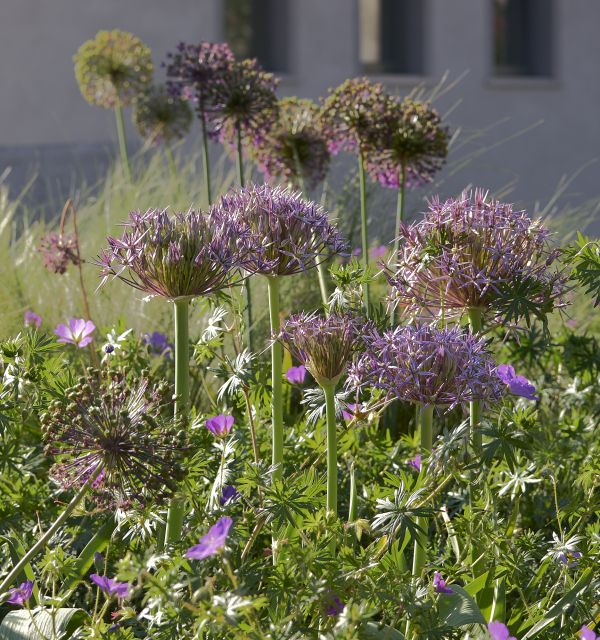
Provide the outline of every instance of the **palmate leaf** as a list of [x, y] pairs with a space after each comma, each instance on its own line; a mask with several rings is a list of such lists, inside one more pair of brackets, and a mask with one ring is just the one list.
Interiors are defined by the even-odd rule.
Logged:
[[594, 299], [594, 306], [600, 305], [600, 242], [591, 240], [579, 232], [576, 245], [565, 249], [566, 262], [573, 267], [572, 276], [584, 288], [586, 295], [591, 295]]
[[[18, 610], [9, 612], [4, 618], [0, 626], [0, 640], [45, 640], [49, 638], [58, 637], [65, 640], [72, 637], [73, 633], [89, 620], [89, 615], [81, 609], [75, 608], [61, 608], [55, 610], [53, 615], [46, 609], [39, 610], [31, 613], [27, 610]], [[32, 614], [35, 619], [35, 625], [32, 620]]]

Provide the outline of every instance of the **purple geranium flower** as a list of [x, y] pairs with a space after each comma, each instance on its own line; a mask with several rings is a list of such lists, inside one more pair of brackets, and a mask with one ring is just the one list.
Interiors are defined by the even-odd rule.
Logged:
[[288, 381], [293, 384], [303, 384], [305, 380], [306, 374], [306, 368], [304, 365], [302, 365], [289, 367], [286, 373], [286, 377]]
[[221, 507], [232, 501], [239, 495], [237, 490], [235, 486], [229, 485], [224, 485], [221, 496], [219, 500]]
[[324, 599], [325, 612], [327, 616], [337, 616], [341, 614], [344, 610], [345, 606], [337, 594], [329, 592]]
[[433, 584], [435, 589], [437, 593], [451, 594], [454, 592], [447, 585], [446, 581], [442, 577], [440, 573], [436, 571], [434, 574]]
[[19, 587], [14, 587], [9, 590], [10, 596], [7, 600], [7, 603], [22, 606], [31, 598], [33, 590], [33, 581], [27, 580], [19, 585]]
[[69, 325], [59, 324], [53, 332], [59, 337], [58, 342], [63, 343], [68, 343], [73, 344], [80, 348], [84, 347], [91, 343], [93, 339], [92, 335], [96, 328], [93, 322], [89, 320], [70, 318]]
[[375, 260], [375, 259], [384, 257], [387, 253], [388, 247], [385, 245], [378, 245], [380, 246], [372, 247], [370, 250], [370, 257]]
[[408, 464], [413, 467], [419, 472], [421, 471], [422, 463], [422, 458], [421, 454], [416, 454], [415, 457], [408, 461]]
[[220, 414], [221, 415], [214, 416], [208, 419], [205, 424], [206, 428], [217, 437], [222, 438], [226, 437], [229, 433], [234, 422], [234, 417], [230, 415], [226, 415]]
[[42, 319], [39, 315], [32, 311], [29, 310], [24, 313], [24, 325], [26, 326], [35, 325], [38, 329], [42, 323]]
[[102, 576], [97, 574], [91, 574], [90, 578], [92, 582], [98, 586], [104, 593], [110, 597], [115, 596], [120, 599], [129, 596], [130, 585], [125, 582], [119, 582], [106, 576]]
[[151, 352], [158, 355], [169, 354], [173, 349], [173, 345], [168, 341], [168, 337], [163, 333], [155, 331], [150, 334], [147, 333], [143, 335], [142, 339], [144, 344], [148, 345]]
[[565, 565], [569, 568], [574, 568], [578, 566], [579, 560], [583, 554], [578, 551], [569, 551], [565, 552], [561, 552], [558, 557], [559, 561], [564, 565]]
[[233, 521], [230, 517], [224, 516], [218, 520], [200, 540], [198, 544], [190, 548], [186, 553], [186, 557], [190, 559], [201, 560], [217, 554], [222, 549], [226, 542], [229, 531]]
[[501, 622], [493, 621], [488, 624], [488, 631], [492, 639], [493, 640], [517, 640], [512, 636], [510, 636], [510, 632], [507, 626]]
[[539, 400], [539, 397], [534, 395], [536, 392], [536, 387], [526, 378], [520, 375], [516, 375], [515, 370], [511, 365], [502, 364], [497, 367], [497, 375], [508, 387], [512, 394], [523, 397], [530, 400]]
[[585, 625], [580, 629], [579, 633], [581, 640], [599, 640], [600, 636], [597, 636], [593, 630]]

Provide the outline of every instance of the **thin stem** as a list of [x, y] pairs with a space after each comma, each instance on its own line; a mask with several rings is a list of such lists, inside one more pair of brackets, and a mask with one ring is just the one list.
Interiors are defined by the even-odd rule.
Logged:
[[349, 505], [348, 522], [353, 523], [357, 518], [357, 492], [355, 472], [355, 465], [353, 461], [350, 467], [350, 496]]
[[202, 108], [200, 112], [201, 130], [202, 151], [203, 165], [204, 183], [207, 199], [208, 207], [212, 204], [211, 182], [208, 139], [205, 115]]
[[19, 575], [26, 565], [34, 558], [37, 553], [43, 549], [65, 521], [66, 521], [83, 499], [90, 487], [101, 472], [103, 467], [99, 464], [69, 503], [64, 511], [62, 512], [51, 526], [20, 560], [9, 573], [0, 585], [0, 593], [4, 593], [7, 589]]
[[116, 104], [114, 109], [115, 113], [116, 124], [118, 141], [121, 159], [123, 166], [125, 170], [127, 179], [131, 182], [132, 178], [127, 148], [123, 116], [121, 105]]
[[173, 180], [176, 181], [177, 179], [177, 168], [174, 157], [173, 152], [171, 148], [167, 143], [164, 147], [164, 151], [167, 161]]
[[[365, 270], [368, 270], [369, 257], [367, 218], [366, 174], [365, 173], [364, 159], [361, 151], [358, 156], [359, 160], [359, 174], [360, 196], [361, 229], [362, 251], [362, 260]], [[371, 315], [369, 305], [370, 301], [369, 288], [369, 283], [365, 282], [363, 286], [365, 300], [365, 304], [367, 316]]]
[[[480, 417], [480, 402], [475, 400], [470, 403], [470, 433], [473, 452], [477, 455], [481, 454], [482, 446], [482, 436], [479, 429]], [[468, 313], [470, 329], [473, 334], [479, 333], [482, 328], [482, 311], [478, 308], [471, 308]]]
[[400, 238], [400, 231], [402, 223], [404, 219], [405, 191], [406, 173], [404, 164], [401, 165], [399, 180], [400, 183], [397, 198], [396, 220], [394, 241], [393, 260], [394, 262], [396, 259], [398, 254]]
[[[175, 348], [175, 394], [176, 398], [174, 411], [175, 419], [181, 419], [185, 422], [189, 409], [189, 321], [188, 316], [189, 300], [185, 299], [174, 300]], [[166, 544], [172, 544], [180, 540], [185, 510], [185, 500], [180, 496], [175, 496], [172, 501], [168, 512], [166, 533], [165, 538]]]
[[327, 511], [334, 514], [337, 518], [337, 487], [338, 483], [337, 464], [337, 433], [335, 409], [335, 385], [331, 384], [322, 386], [325, 395], [326, 407], [327, 439]]
[[[419, 576], [426, 562], [426, 555], [427, 537], [424, 532], [427, 526], [427, 519], [422, 517], [417, 519], [416, 523], [423, 531], [423, 533], [419, 533], [415, 541], [412, 572], [413, 576]], [[421, 453], [427, 455], [431, 452], [432, 444], [432, 436], [433, 406], [426, 405], [421, 407], [420, 412], [420, 437]]]

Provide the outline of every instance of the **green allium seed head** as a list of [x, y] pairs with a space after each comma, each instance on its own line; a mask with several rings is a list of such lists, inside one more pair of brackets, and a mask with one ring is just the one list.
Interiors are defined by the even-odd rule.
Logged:
[[133, 116], [133, 121], [141, 137], [145, 139], [149, 144], [165, 144], [184, 138], [191, 126], [193, 117], [192, 111], [188, 103], [180, 98], [170, 95], [164, 86], [151, 87], [145, 94], [141, 95], [136, 104]]

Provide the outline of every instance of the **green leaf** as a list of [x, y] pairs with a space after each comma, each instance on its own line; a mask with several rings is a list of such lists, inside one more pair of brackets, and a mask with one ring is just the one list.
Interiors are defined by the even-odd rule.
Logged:
[[440, 619], [446, 626], [453, 627], [460, 627], [475, 624], [480, 624], [485, 625], [486, 621], [472, 596], [461, 587], [457, 585], [449, 585], [453, 592], [452, 594], [441, 594], [439, 604]]
[[[39, 611], [33, 615], [35, 619], [35, 626], [32, 620], [32, 614], [29, 610], [23, 609], [9, 612], [4, 618], [0, 627], [0, 640], [43, 640], [53, 637], [70, 638], [76, 630], [83, 626], [89, 620], [89, 616], [84, 610], [76, 608], [61, 608], [54, 610], [54, 620], [49, 610], [45, 609]], [[52, 634], [55, 627], [56, 633]], [[43, 633], [41, 637], [39, 632]]]
[[489, 571], [481, 575], [476, 578], [465, 586], [464, 589], [469, 595], [474, 596], [486, 586], [488, 578]]
[[365, 623], [361, 628], [359, 632], [359, 640], [405, 640], [404, 634], [394, 628], [387, 625], [381, 626], [374, 622], [370, 621]]

